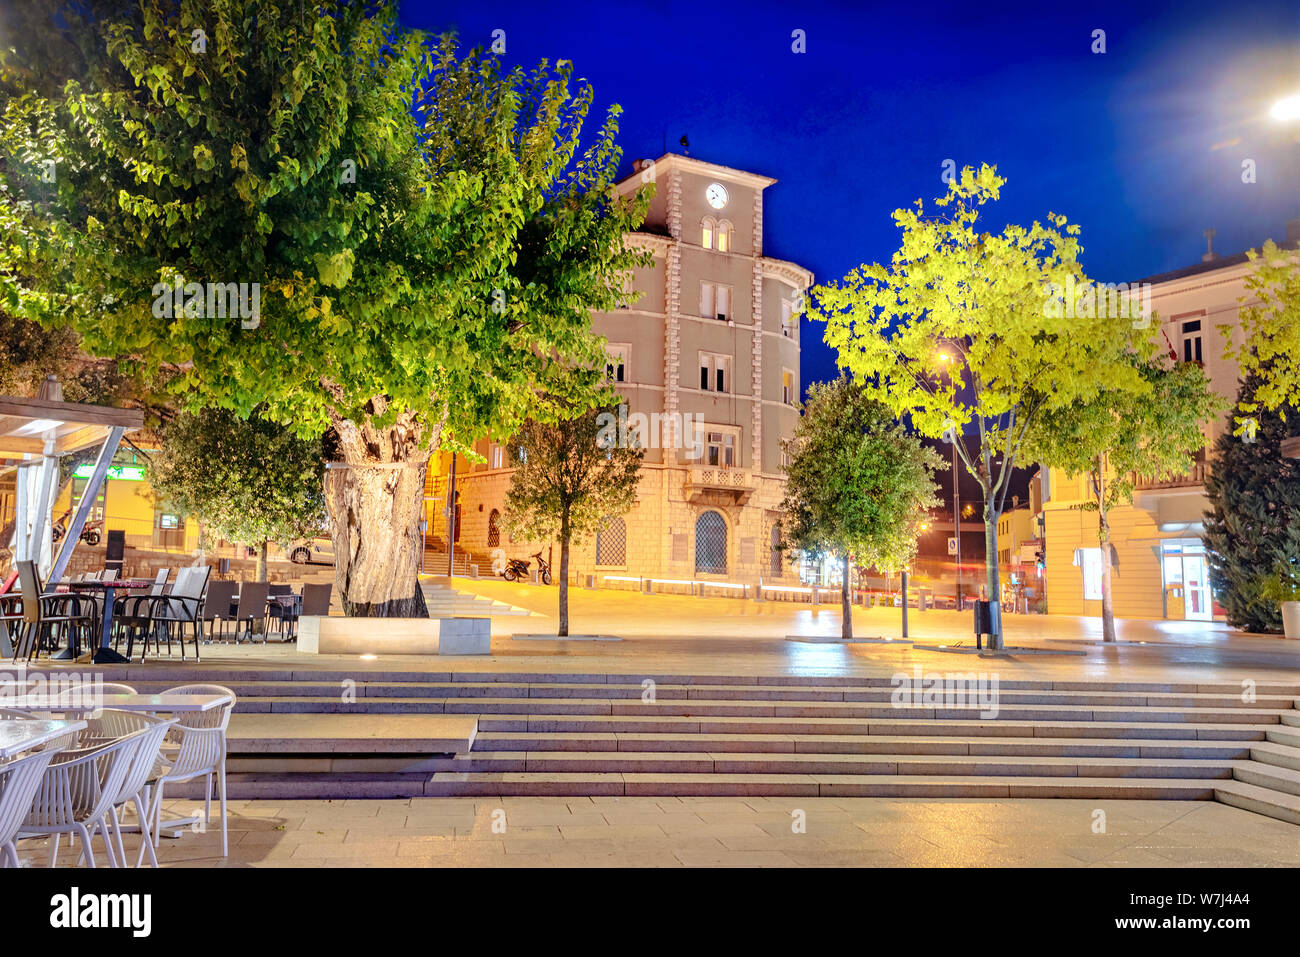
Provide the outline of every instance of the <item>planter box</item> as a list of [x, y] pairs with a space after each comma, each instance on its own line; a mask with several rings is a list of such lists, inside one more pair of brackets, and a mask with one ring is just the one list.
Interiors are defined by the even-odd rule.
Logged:
[[1281, 613], [1283, 621], [1285, 637], [1289, 639], [1300, 639], [1300, 602], [1280, 602]]
[[364, 654], [451, 655], [490, 654], [491, 623], [489, 618], [456, 617], [446, 618], [358, 618], [334, 616], [303, 616], [299, 622], [297, 647], [300, 652], [311, 654]]

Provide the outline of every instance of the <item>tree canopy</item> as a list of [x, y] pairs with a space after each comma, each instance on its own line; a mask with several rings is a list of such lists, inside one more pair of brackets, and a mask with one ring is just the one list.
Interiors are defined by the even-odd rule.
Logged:
[[1237, 362], [1242, 378], [1253, 377], [1257, 382], [1249, 398], [1239, 402], [1238, 430], [1247, 430], [1259, 411], [1273, 412], [1285, 421], [1288, 410], [1300, 410], [1300, 261], [1295, 250], [1284, 250], [1269, 240], [1261, 251], [1249, 250], [1247, 256], [1257, 266], [1245, 278], [1247, 293], [1259, 300], [1242, 306], [1239, 312], [1239, 322], [1244, 336], [1239, 346], [1233, 346], [1233, 324], [1219, 326], [1227, 339], [1227, 356]]
[[954, 435], [960, 460], [983, 488], [989, 597], [998, 597], [996, 528], [1025, 439], [1042, 413], [1093, 397], [1101, 388], [1141, 388], [1137, 373], [1127, 355], [1151, 352], [1149, 325], [1125, 291], [1093, 287], [1079, 265], [1079, 228], [1053, 213], [1027, 227], [1011, 223], [997, 233], [983, 229], [984, 206], [999, 198], [1005, 179], [987, 164], [977, 171], [966, 167], [935, 204], [946, 212], [930, 217], [921, 201], [892, 215], [903, 237], [889, 264], [862, 265], [840, 280], [813, 288], [809, 317], [827, 324], [825, 339], [865, 391], [926, 436]]

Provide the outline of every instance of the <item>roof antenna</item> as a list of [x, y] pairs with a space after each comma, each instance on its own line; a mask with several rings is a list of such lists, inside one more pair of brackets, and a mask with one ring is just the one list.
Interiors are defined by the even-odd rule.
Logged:
[[1213, 227], [1202, 232], [1207, 241], [1207, 250], [1202, 257], [1202, 262], [1210, 262], [1218, 258], [1212, 247], [1214, 237], [1216, 236], [1216, 231]]

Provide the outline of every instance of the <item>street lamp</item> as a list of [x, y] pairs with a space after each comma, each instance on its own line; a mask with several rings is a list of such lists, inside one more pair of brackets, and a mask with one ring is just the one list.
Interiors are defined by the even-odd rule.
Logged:
[[1300, 92], [1283, 98], [1275, 102], [1270, 111], [1270, 116], [1274, 121], [1285, 123], [1300, 121]]

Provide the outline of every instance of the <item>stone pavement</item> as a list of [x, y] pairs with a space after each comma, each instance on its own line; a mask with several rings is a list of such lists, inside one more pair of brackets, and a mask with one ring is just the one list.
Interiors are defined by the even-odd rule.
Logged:
[[[159, 856], [164, 866], [380, 867], [525, 866], [596, 867], [801, 866], [1038, 866], [1067, 867], [1300, 866], [1300, 828], [1212, 802], [1028, 800], [1021, 801], [726, 798], [451, 798], [443, 799], [316, 801], [236, 801], [230, 807], [230, 857], [220, 858], [218, 830], [163, 840]], [[42, 841], [22, 841], [19, 856], [44, 865]], [[192, 813], [198, 802], [168, 801], [169, 812]], [[806, 833], [793, 832], [794, 811], [805, 812]], [[1098, 809], [1105, 812], [1105, 833], [1094, 833]], [[128, 854], [134, 855], [135, 838], [127, 836]], [[74, 860], [64, 845], [61, 864]]]

